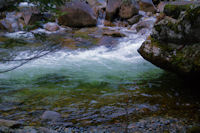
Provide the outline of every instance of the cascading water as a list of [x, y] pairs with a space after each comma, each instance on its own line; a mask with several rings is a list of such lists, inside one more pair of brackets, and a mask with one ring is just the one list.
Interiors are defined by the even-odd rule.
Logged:
[[[35, 126], [43, 125], [38, 115], [42, 115], [45, 110], [53, 110], [61, 113], [64, 116], [63, 123], [71, 121], [73, 126], [96, 128], [98, 127], [94, 125], [101, 125], [100, 129], [110, 124], [109, 129], [113, 129], [124, 132], [125, 125], [133, 123], [141, 119], [153, 116], [163, 117], [168, 120], [168, 115], [171, 116], [170, 120], [177, 121], [173, 117], [187, 119], [191, 112], [196, 113], [199, 111], [193, 106], [199, 106], [199, 101], [188, 98], [184, 98], [176, 97], [182, 95], [178, 88], [182, 89], [176, 76], [168, 74], [144, 60], [136, 51], [151, 32], [141, 35], [125, 28], [117, 28], [122, 32], [128, 36], [120, 39], [116, 45], [112, 47], [100, 46], [94, 48], [73, 50], [63, 49], [51, 53], [35, 60], [30, 61], [19, 68], [9, 72], [0, 74], [0, 118], [19, 120]], [[0, 64], [0, 69], [4, 70], [15, 65], [15, 61], [8, 64]], [[17, 59], [23, 58], [27, 55], [24, 51], [15, 57]], [[192, 111], [180, 113], [183, 109]], [[23, 33], [23, 37], [27, 34], [32, 37], [31, 33]], [[174, 109], [175, 103], [179, 109]], [[13, 34], [6, 34], [13, 37]], [[135, 130], [130, 128], [130, 132]], [[176, 84], [172, 81], [176, 80]]]

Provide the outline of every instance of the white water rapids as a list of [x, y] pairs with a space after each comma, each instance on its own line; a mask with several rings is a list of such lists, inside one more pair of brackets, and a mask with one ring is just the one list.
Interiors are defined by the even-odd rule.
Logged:
[[[40, 77], [51, 74], [56, 74], [69, 77], [70, 80], [74, 81], [93, 82], [93, 81], [98, 82], [111, 82], [113, 83], [136, 80], [140, 78], [140, 76], [144, 76], [146, 72], [155, 71], [160, 73], [160, 69], [157, 68], [143, 59], [139, 54], [137, 50], [145, 40], [150, 33], [150, 31], [144, 35], [138, 34], [124, 28], [121, 28], [121, 31], [127, 34], [127, 37], [121, 38], [116, 46], [112, 48], [108, 48], [104, 46], [99, 46], [99, 47], [87, 50], [83, 50], [67, 51], [63, 50], [53, 53], [32, 61], [15, 70], [2, 74], [0, 74], [0, 79], [3, 81], [8, 80], [12, 81], [17, 80], [24, 83]], [[0, 68], [3, 69], [9, 67], [16, 64], [0, 64]], [[14, 34], [10, 34], [11, 36]]]

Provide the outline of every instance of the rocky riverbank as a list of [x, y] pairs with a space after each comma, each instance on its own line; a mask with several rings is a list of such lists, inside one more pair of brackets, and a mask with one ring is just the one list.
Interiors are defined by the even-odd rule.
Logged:
[[200, 2], [173, 2], [165, 5], [163, 13], [159, 15], [157, 21], [154, 26], [153, 31], [149, 38], [146, 40], [138, 51], [143, 57], [152, 63], [166, 70], [172, 71], [184, 77], [189, 78], [194, 78], [199, 76], [200, 72], [200, 43], [199, 37], [200, 35]]
[[[200, 110], [199, 95], [192, 91], [197, 88], [190, 85], [187, 86], [175, 75], [165, 72], [146, 61], [138, 54], [137, 50], [144, 41], [139, 51], [144, 58], [156, 65], [184, 76], [193, 76], [199, 74], [199, 19], [199, 2], [161, 2], [158, 0], [142, 0], [138, 1], [132, 0], [75, 0], [55, 7], [53, 11], [43, 11], [32, 3], [19, 3], [16, 10], [5, 10], [12, 5], [13, 0], [6, 4], [5, 0], [0, 0], [0, 51], [1, 56], [0, 59], [0, 80], [0, 133], [42, 133], [101, 132], [131, 133], [174, 132], [192, 133], [199, 131], [199, 115]], [[153, 31], [150, 37], [144, 42], [151, 31], [153, 27]], [[5, 69], [10, 72], [4, 73]], [[40, 55], [44, 53], [44, 57]], [[15, 68], [19, 63], [19, 67]]]

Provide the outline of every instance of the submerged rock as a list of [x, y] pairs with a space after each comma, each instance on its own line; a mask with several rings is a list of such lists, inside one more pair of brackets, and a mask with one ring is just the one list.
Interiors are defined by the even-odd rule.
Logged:
[[105, 31], [103, 34], [103, 35], [115, 37], [125, 37], [126, 35], [118, 31]]
[[57, 112], [51, 111], [45, 111], [41, 117], [42, 120], [47, 121], [59, 121], [61, 119], [61, 115]]
[[62, 15], [58, 18], [59, 24], [71, 27], [76, 27], [80, 28], [83, 27], [87, 27], [96, 26], [97, 22], [97, 17], [96, 19], [95, 14], [94, 12], [90, 6], [90, 5], [84, 2], [75, 1], [73, 2], [66, 2], [65, 6], [60, 7], [60, 9], [59, 9], [62, 13], [64, 15]]
[[21, 126], [21, 123], [17, 122], [18, 121], [8, 120], [0, 119], [0, 126], [2, 126], [10, 128], [15, 128]]
[[196, 5], [192, 5], [183, 15], [181, 15], [176, 19], [166, 16], [155, 24], [151, 35], [142, 45], [138, 51], [145, 59], [158, 66], [164, 69], [172, 71], [182, 76], [187, 77], [198, 76], [200, 73], [200, 37], [199, 39], [200, 33], [200, 6]]

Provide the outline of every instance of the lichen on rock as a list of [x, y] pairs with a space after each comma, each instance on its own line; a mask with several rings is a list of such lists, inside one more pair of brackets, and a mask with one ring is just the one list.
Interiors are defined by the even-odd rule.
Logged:
[[[168, 14], [165, 14], [166, 16], [155, 24], [151, 35], [142, 45], [138, 51], [144, 58], [157, 66], [167, 70], [172, 71], [184, 77], [198, 76], [200, 73], [200, 38], [199, 40], [200, 32], [200, 5], [192, 5], [189, 2], [188, 6], [186, 3], [185, 7], [190, 7], [181, 15], [179, 15], [178, 19], [173, 18], [168, 16]], [[171, 5], [167, 5], [168, 9]]]

